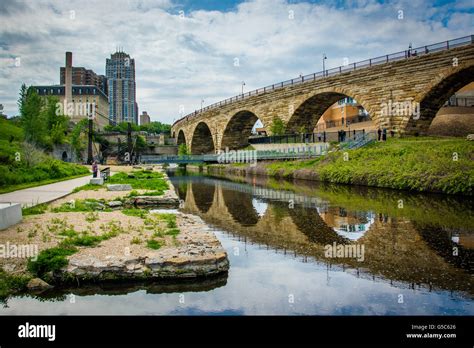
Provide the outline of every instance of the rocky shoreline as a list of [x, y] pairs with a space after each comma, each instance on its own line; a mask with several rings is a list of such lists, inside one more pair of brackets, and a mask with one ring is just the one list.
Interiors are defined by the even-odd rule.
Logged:
[[199, 217], [188, 214], [177, 213], [178, 228], [182, 231], [176, 238], [179, 246], [150, 251], [140, 255], [132, 254], [125, 243], [123, 247], [124, 253], [107, 254], [91, 249], [84, 249], [70, 257], [68, 266], [54, 275], [56, 279], [63, 280], [73, 279], [86, 280], [149, 279], [170, 279], [193, 278], [212, 276], [228, 271], [229, 265], [226, 252], [209, 228]]
[[[50, 250], [73, 247], [74, 251], [66, 257], [65, 265], [42, 274], [30, 273], [29, 258], [0, 259], [0, 267], [8, 276], [25, 277], [30, 280], [24, 287], [34, 293], [48, 292], [53, 291], [52, 287], [82, 286], [90, 282], [95, 284], [115, 282], [149, 282], [159, 284], [163, 282], [195, 281], [227, 276], [229, 265], [227, 254], [209, 226], [198, 216], [182, 213], [173, 209], [179, 207], [179, 199], [172, 184], [164, 171], [155, 167], [154, 171], [162, 174], [169, 187], [160, 195], [146, 195], [147, 190], [136, 190], [139, 196], [130, 196], [130, 190], [110, 190], [104, 189], [78, 191], [50, 204], [45, 212], [28, 216], [20, 223], [0, 232], [0, 244], [35, 245], [39, 253], [38, 259]], [[98, 210], [91, 211], [88, 204], [84, 204], [86, 210], [66, 210], [80, 204], [91, 203], [87, 200], [95, 200]]]

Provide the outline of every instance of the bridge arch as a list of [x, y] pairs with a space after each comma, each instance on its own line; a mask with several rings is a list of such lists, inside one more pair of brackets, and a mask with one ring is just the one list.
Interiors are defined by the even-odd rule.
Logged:
[[213, 203], [214, 197], [216, 190], [214, 185], [210, 185], [202, 182], [193, 182], [191, 185], [191, 190], [196, 206], [199, 210], [203, 214], [207, 213], [210, 209]]
[[186, 144], [186, 138], [183, 130], [181, 129], [180, 131], [179, 129], [177, 141], [177, 145]]
[[420, 103], [419, 108], [420, 112], [418, 117], [406, 117], [404, 128], [407, 133], [414, 134], [425, 134], [439, 110], [450, 97], [463, 87], [474, 81], [474, 65], [461, 67], [450, 68], [449, 71], [442, 75], [436, 80], [416, 98]]
[[223, 188], [222, 191], [224, 204], [235, 222], [239, 223], [242, 226], [253, 226], [257, 224], [261, 217], [256, 210], [252, 202], [252, 197], [246, 193], [227, 189]]
[[224, 150], [228, 148], [232, 150], [246, 147], [249, 144], [248, 139], [251, 134], [252, 129], [255, 124], [260, 118], [253, 112], [248, 110], [241, 110], [236, 113], [231, 117], [227, 123], [223, 132], [221, 144], [221, 149]]
[[332, 90], [320, 91], [306, 98], [297, 106], [287, 122], [286, 129], [287, 133], [299, 133], [302, 128], [304, 128], [306, 133], [313, 132], [319, 120], [325, 112], [328, 109], [335, 103], [340, 100], [348, 97], [358, 101], [358, 103], [363, 106], [365, 110], [369, 112], [369, 116], [371, 120], [375, 121], [373, 113], [374, 108], [362, 98], [349, 91], [342, 89], [330, 89]]
[[191, 150], [190, 148], [192, 154], [206, 154], [215, 153], [215, 147], [213, 137], [211, 131], [209, 127], [206, 123], [201, 121], [197, 125], [194, 130], [192, 137], [191, 144]]

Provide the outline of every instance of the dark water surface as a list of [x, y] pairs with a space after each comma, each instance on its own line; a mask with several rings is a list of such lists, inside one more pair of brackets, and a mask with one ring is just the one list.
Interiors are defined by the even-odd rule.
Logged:
[[[396, 191], [340, 186], [324, 186], [306, 182], [282, 182], [258, 178], [215, 178], [190, 173], [185, 175], [170, 171], [170, 177], [184, 203], [182, 211], [195, 214], [210, 224], [229, 256], [230, 270], [227, 275], [203, 281], [174, 284], [113, 284], [60, 290], [42, 297], [20, 296], [9, 298], [0, 310], [0, 314], [170, 314], [186, 315], [215, 314], [233, 315], [250, 314], [369, 315], [474, 315], [474, 289], [472, 281], [474, 254], [474, 201], [468, 198], [433, 195], [409, 194]], [[327, 255], [328, 246], [355, 251], [354, 255]]]

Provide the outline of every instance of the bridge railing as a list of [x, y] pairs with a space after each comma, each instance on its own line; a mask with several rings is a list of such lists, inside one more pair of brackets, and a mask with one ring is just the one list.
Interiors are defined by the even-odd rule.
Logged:
[[395, 61], [403, 60], [418, 56], [429, 54], [454, 48], [469, 45], [474, 43], [474, 35], [471, 35], [429, 45], [423, 46], [385, 55], [356, 62], [330, 69], [302, 76], [260, 88], [214, 103], [187, 115], [174, 122], [173, 126], [182, 121], [191, 119], [196, 117], [203, 112], [220, 106], [225, 105], [257, 95], [262, 94], [289, 86], [296, 85], [316, 80], [327, 77], [341, 74], [360, 69]]

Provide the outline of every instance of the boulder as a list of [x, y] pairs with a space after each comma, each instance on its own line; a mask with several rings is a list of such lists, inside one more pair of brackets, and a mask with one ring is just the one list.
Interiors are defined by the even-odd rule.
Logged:
[[131, 185], [127, 184], [108, 184], [107, 187], [108, 191], [128, 191], [132, 190], [132, 189]]
[[474, 141], [474, 134], [470, 134], [467, 136], [467, 140]]
[[104, 179], [102, 178], [91, 178], [90, 180], [90, 184], [93, 185], [103, 185], [104, 183]]
[[41, 279], [39, 278], [34, 278], [30, 280], [27, 285], [27, 288], [32, 291], [44, 291], [52, 288], [53, 286], [50, 285]]

